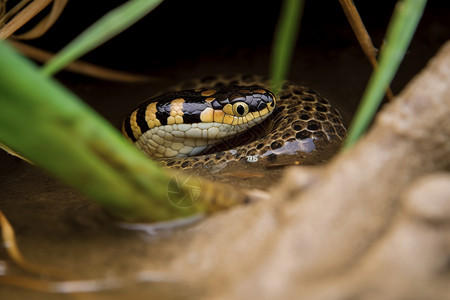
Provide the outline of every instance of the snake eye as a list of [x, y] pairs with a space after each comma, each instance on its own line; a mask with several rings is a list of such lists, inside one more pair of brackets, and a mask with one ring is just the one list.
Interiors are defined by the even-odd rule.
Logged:
[[232, 107], [232, 111], [234, 115], [240, 117], [244, 116], [248, 113], [249, 109], [248, 105], [244, 102], [235, 102]]

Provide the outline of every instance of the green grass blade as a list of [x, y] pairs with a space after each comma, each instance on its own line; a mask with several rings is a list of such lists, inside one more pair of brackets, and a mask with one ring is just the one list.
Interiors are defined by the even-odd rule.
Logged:
[[286, 78], [289, 70], [289, 66], [292, 59], [293, 52], [297, 38], [304, 5], [304, 0], [285, 0], [283, 3], [278, 22], [275, 34], [272, 48], [270, 70], [270, 75], [272, 82], [272, 88], [276, 94], [281, 87], [282, 83]]
[[373, 118], [383, 98], [384, 93], [395, 75], [409, 45], [422, 15], [427, 1], [425, 0], [406, 0], [398, 2], [387, 31], [386, 42], [380, 53], [378, 69], [374, 70], [367, 87], [363, 95], [361, 103], [350, 126], [348, 136], [344, 145], [344, 149], [348, 149], [363, 135]]
[[[4, 42], [0, 42], [0, 141], [64, 181], [86, 194], [109, 210], [115, 216], [128, 221], [159, 221], [191, 215], [206, 210], [205, 204], [200, 202], [189, 207], [179, 207], [168, 200], [168, 189], [177, 195], [189, 198], [191, 193], [188, 186], [179, 186], [171, 181], [173, 174], [161, 169], [147, 158], [130, 143], [123, 138], [120, 133], [88, 106], [67, 90], [52, 79], [42, 75], [36, 67], [15, 52]], [[201, 183], [194, 178], [189, 184], [201, 188]]]
[[136, 22], [151, 11], [164, 0], [129, 0], [129, 1], [113, 10], [108, 13], [87, 29], [65, 47], [43, 66], [42, 71], [45, 74], [50, 76], [58, 72], [71, 62], [77, 59], [121, 32]]

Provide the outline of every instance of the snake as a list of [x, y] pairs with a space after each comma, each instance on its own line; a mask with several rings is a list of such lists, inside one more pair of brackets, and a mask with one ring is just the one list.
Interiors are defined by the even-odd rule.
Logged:
[[234, 168], [252, 167], [265, 168], [272, 166], [299, 164], [307, 165], [324, 163], [339, 150], [346, 135], [346, 130], [341, 114], [328, 100], [309, 88], [286, 81], [277, 96], [270, 91], [270, 81], [262, 76], [252, 75], [217, 75], [189, 80], [174, 87], [167, 92], [151, 98], [138, 106], [127, 115], [122, 124], [122, 134], [149, 157], [158, 161], [162, 166], [183, 170], [207, 170], [214, 172]]

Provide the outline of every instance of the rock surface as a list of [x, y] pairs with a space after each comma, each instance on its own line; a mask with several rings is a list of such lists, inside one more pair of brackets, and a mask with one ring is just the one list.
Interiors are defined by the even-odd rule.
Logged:
[[369, 133], [352, 149], [338, 156], [326, 166], [306, 168], [292, 168], [286, 174], [281, 186], [271, 191], [272, 198], [251, 206], [236, 208], [206, 220], [188, 231], [192, 240], [171, 265], [171, 269], [194, 285], [204, 286], [209, 299], [446, 299], [450, 299], [450, 270], [448, 260], [450, 253], [450, 176], [448, 172], [450, 164], [450, 43], [447, 43], [425, 69], [404, 90], [393, 103], [387, 105], [379, 115]]

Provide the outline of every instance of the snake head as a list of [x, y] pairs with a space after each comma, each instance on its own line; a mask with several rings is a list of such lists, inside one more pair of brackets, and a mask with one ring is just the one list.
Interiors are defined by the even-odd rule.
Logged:
[[276, 98], [270, 91], [258, 86], [229, 86], [219, 89], [209, 89], [187, 90], [165, 94], [149, 100], [142, 104], [127, 117], [123, 124], [122, 132], [142, 150], [148, 155], [154, 157], [180, 157], [197, 155], [206, 149], [242, 133], [266, 119], [274, 110], [276, 106]]

